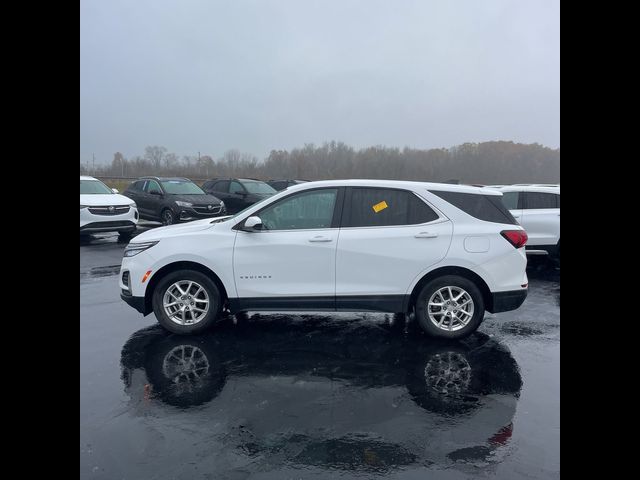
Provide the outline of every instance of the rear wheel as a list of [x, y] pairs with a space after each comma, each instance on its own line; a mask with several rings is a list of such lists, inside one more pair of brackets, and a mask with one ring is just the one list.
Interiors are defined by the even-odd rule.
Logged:
[[430, 336], [443, 338], [454, 339], [464, 338], [472, 333], [479, 327], [484, 315], [484, 303], [482, 294], [476, 284], [466, 278], [455, 275], [447, 275], [430, 281], [423, 287], [416, 300], [416, 317], [423, 330]]
[[191, 334], [204, 331], [221, 319], [222, 301], [219, 289], [211, 279], [202, 273], [194, 270], [181, 270], [170, 273], [160, 280], [153, 293], [152, 302], [154, 313], [160, 324], [169, 331], [180, 334]]

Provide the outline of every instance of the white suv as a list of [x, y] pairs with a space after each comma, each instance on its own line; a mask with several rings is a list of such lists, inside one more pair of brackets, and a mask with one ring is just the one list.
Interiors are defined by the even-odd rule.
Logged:
[[560, 257], [560, 189], [559, 185], [532, 184], [528, 185], [521, 184], [501, 187], [496, 189], [503, 193], [503, 202], [513, 215], [524, 228], [528, 235], [528, 240], [526, 250], [528, 254], [539, 254]]
[[467, 336], [478, 328], [486, 311], [499, 312], [519, 308], [527, 294], [526, 256], [524, 246], [528, 235], [502, 204], [500, 192], [474, 187], [444, 184], [378, 180], [337, 180], [304, 183], [287, 189], [251, 206], [232, 217], [203, 220], [145, 231], [126, 247], [120, 273], [121, 298], [145, 315], [153, 311], [160, 324], [174, 333], [187, 334], [202, 331], [220, 319], [223, 309], [231, 312], [277, 310], [414, 312], [422, 328], [432, 336], [454, 338]]
[[121, 237], [127, 238], [131, 236], [136, 229], [139, 218], [136, 203], [129, 198], [119, 194], [116, 189], [112, 189], [96, 178], [88, 176], [80, 176], [80, 236], [100, 232], [117, 231]]

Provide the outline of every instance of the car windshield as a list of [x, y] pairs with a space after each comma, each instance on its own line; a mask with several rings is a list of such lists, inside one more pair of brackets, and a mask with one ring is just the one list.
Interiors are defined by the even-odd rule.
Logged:
[[98, 180], [80, 180], [80, 194], [113, 194], [114, 192], [102, 182]]
[[162, 186], [167, 194], [192, 195], [198, 195], [205, 194], [205, 192], [193, 182], [181, 180], [166, 180], [161, 182]]
[[243, 184], [248, 192], [254, 194], [274, 194], [278, 192], [275, 189], [269, 185], [263, 182], [257, 181], [242, 181]]

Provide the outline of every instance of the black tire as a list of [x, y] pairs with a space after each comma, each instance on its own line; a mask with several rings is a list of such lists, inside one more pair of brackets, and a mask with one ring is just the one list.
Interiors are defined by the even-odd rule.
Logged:
[[135, 228], [131, 230], [121, 231], [118, 232], [119, 240], [122, 241], [126, 241], [130, 240], [135, 232]]
[[[216, 284], [207, 276], [200, 272], [193, 270], [180, 270], [169, 273], [156, 284], [152, 298], [152, 304], [154, 313], [159, 323], [166, 329], [174, 333], [185, 335], [193, 334], [201, 332], [209, 328], [221, 319], [222, 301], [222, 296]], [[171, 285], [180, 280], [188, 280], [196, 282], [204, 288], [209, 299], [209, 309], [202, 319], [199, 319], [197, 323], [181, 325], [172, 321], [166, 313], [163, 307], [163, 298], [167, 290]]]
[[176, 217], [174, 213], [171, 209], [167, 208], [161, 212], [161, 221], [164, 226], [167, 226], [172, 225], [176, 223]]
[[[416, 300], [416, 317], [420, 325], [426, 334], [433, 337], [449, 339], [458, 339], [466, 337], [475, 331], [479, 326], [484, 316], [484, 302], [482, 294], [477, 285], [469, 279], [455, 275], [445, 275], [429, 282], [423, 287]], [[432, 295], [438, 290], [447, 286], [463, 288], [470, 296], [473, 302], [474, 311], [471, 320], [463, 327], [458, 330], [449, 331], [438, 327], [431, 321], [427, 312], [427, 304]]]

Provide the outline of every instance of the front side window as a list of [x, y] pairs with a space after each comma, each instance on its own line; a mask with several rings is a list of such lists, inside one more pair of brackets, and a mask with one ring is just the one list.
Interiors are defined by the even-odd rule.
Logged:
[[177, 180], [166, 180], [161, 182], [164, 189], [167, 194], [184, 195], [201, 195], [205, 193], [201, 188], [194, 183], [189, 181]]
[[246, 189], [249, 193], [256, 194], [274, 194], [278, 192], [275, 189], [266, 183], [258, 181], [243, 181], [244, 185]]
[[232, 181], [230, 184], [229, 189], [229, 193], [232, 194], [241, 194], [245, 193], [245, 189], [243, 187], [240, 183], [236, 181]]
[[412, 225], [426, 223], [438, 219], [438, 215], [423, 201], [410, 191], [380, 188], [352, 188], [350, 206], [343, 222], [344, 227], [396, 226], [401, 225]]
[[154, 191], [162, 192], [159, 185], [157, 181], [153, 180], [148, 180], [144, 188], [145, 193], [151, 193], [149, 192], [156, 190]]
[[551, 193], [537, 192], [525, 192], [525, 209], [538, 209], [559, 208], [559, 195]]
[[114, 192], [102, 182], [98, 180], [80, 180], [80, 194], [113, 194]]
[[323, 229], [331, 227], [337, 196], [338, 188], [302, 192], [278, 201], [256, 214], [261, 218], [265, 230]]

